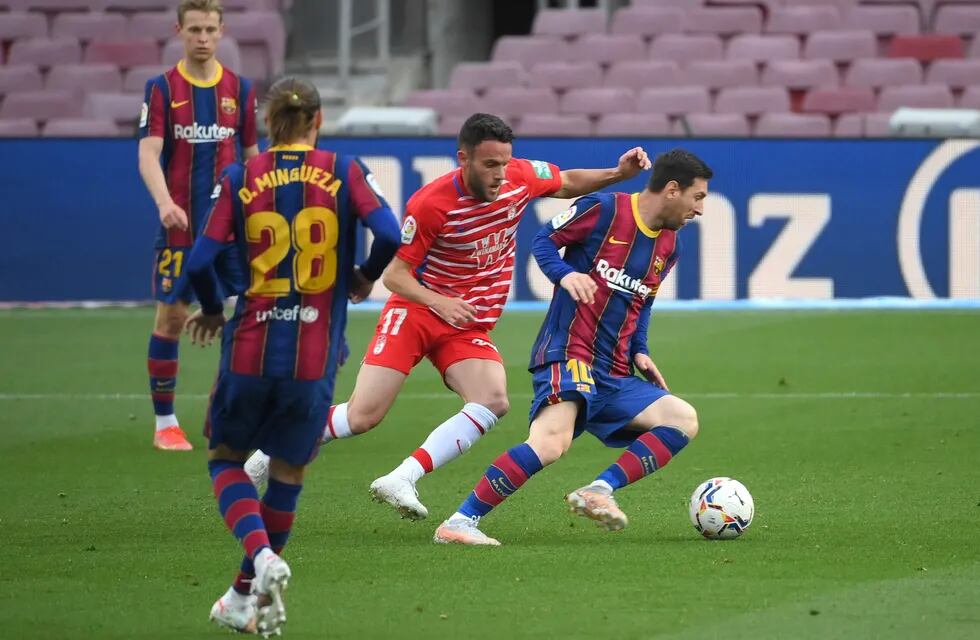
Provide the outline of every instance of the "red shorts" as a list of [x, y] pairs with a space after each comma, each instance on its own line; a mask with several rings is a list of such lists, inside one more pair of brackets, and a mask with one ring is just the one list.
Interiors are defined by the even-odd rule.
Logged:
[[482, 359], [503, 362], [487, 331], [479, 328], [458, 329], [448, 324], [427, 307], [392, 296], [383, 309], [377, 325], [374, 338], [368, 347], [364, 360], [365, 364], [386, 367], [406, 374], [426, 356], [443, 376], [451, 365], [466, 359]]

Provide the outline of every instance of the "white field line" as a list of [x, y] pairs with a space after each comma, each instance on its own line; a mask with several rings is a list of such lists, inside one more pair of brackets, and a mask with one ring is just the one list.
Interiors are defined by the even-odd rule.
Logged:
[[[697, 399], [804, 400], [808, 399], [823, 400], [900, 399], [969, 399], [980, 398], [980, 392], [889, 392], [855, 391], [849, 392], [704, 392], [677, 393], [679, 397]], [[46, 401], [69, 400], [112, 401], [146, 400], [150, 393], [0, 393], [0, 401]], [[446, 399], [458, 399], [457, 395], [450, 392], [423, 393], [408, 392], [397, 395], [399, 399], [415, 401]], [[177, 393], [177, 400], [206, 400], [209, 396], [205, 394], [189, 394]], [[510, 397], [516, 399], [532, 399], [532, 393], [511, 393]]]

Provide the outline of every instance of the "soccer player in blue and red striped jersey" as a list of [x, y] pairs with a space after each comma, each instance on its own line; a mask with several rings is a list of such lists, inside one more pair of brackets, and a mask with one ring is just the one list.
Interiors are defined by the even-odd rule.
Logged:
[[[148, 348], [148, 371], [156, 424], [154, 447], [163, 450], [187, 450], [192, 449], [175, 415], [174, 404], [178, 365], [178, 343], [194, 295], [185, 275], [187, 255], [210, 209], [212, 191], [219, 175], [229, 164], [256, 156], [255, 91], [250, 81], [221, 66], [214, 55], [223, 31], [221, 3], [216, 0], [182, 0], [177, 9], [177, 32], [184, 45], [184, 57], [171, 70], [148, 80], [140, 120], [139, 166], [141, 175], [158, 208], [161, 227], [157, 237], [153, 276], [153, 290], [157, 305], [155, 321]], [[233, 250], [223, 253], [218, 270], [225, 295], [237, 294], [243, 287], [245, 275]]]
[[[363, 301], [399, 246], [399, 224], [364, 164], [359, 159], [313, 148], [322, 119], [317, 89], [305, 82], [286, 77], [270, 88], [267, 116], [272, 147], [244, 164], [232, 164], [221, 177], [213, 210], [190, 255], [187, 269], [202, 308], [189, 319], [187, 328], [194, 342], [207, 343], [223, 328], [220, 365], [207, 414], [206, 433], [209, 437], [209, 469], [222, 517], [247, 552], [235, 583], [212, 607], [211, 619], [240, 631], [275, 632], [286, 619], [281, 593], [291, 572], [279, 555], [290, 533], [306, 466], [316, 453], [331, 406], [335, 375], [345, 352], [344, 337], [348, 301]], [[234, 315], [225, 325], [213, 264], [230, 236], [248, 262], [251, 283], [238, 300]], [[261, 501], [243, 466], [249, 452], [259, 447], [271, 456], [267, 489]], [[371, 249], [363, 264], [354, 265], [358, 223], [375, 233]]]
[[[590, 484], [568, 494], [566, 500], [573, 511], [595, 520], [610, 531], [624, 528], [628, 520], [613, 498], [613, 492], [665, 466], [698, 432], [697, 414], [690, 404], [670, 394], [665, 381], [648, 354], [646, 339], [651, 308], [658, 289], [678, 257], [677, 231], [702, 212], [711, 170], [695, 154], [675, 149], [656, 158], [648, 187], [640, 193], [598, 193], [583, 197], [540, 230], [534, 241], [534, 256], [545, 275], [557, 285], [550, 307], [532, 350], [530, 365], [535, 395], [531, 405], [529, 439], [498, 456], [454, 515], [436, 529], [435, 542], [498, 546], [499, 542], [478, 530], [479, 520], [524, 484], [534, 474], [566, 453], [575, 437], [587, 430], [609, 447], [626, 447], [626, 451]], [[633, 375], [637, 369], [646, 379]]]

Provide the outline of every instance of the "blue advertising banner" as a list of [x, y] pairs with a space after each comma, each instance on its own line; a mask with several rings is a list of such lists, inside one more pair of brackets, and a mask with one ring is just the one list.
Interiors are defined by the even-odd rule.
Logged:
[[[680, 145], [700, 155], [715, 170], [703, 218], [682, 231], [683, 254], [676, 270], [661, 289], [657, 299], [724, 301], [750, 299], [829, 300], [885, 296], [968, 299], [980, 299], [980, 140], [718, 140], [522, 139], [515, 142], [514, 156], [551, 161], [564, 168], [613, 166], [624, 150], [641, 143], [652, 155]], [[5, 249], [0, 255], [0, 301], [148, 300], [157, 213], [138, 175], [134, 140], [39, 140], [0, 140], [0, 219], [3, 223]], [[446, 138], [404, 139], [343, 138], [322, 140], [321, 146], [364, 158], [399, 217], [407, 198], [422, 185], [455, 166], [455, 141]], [[549, 299], [551, 288], [530, 257], [530, 241], [539, 225], [566, 209], [572, 202], [544, 198], [531, 203], [519, 228], [513, 298], [525, 301]], [[632, 192], [644, 188], [644, 175], [612, 188]]]

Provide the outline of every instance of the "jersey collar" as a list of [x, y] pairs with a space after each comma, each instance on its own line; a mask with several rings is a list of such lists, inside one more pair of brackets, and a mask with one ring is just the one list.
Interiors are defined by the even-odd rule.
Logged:
[[298, 143], [294, 144], [286, 144], [276, 145], [269, 148], [268, 151], [313, 151], [315, 148], [307, 144]]
[[638, 206], [638, 202], [639, 192], [631, 194], [630, 198], [630, 202], [633, 216], [636, 224], [640, 232], [646, 236], [652, 238], [656, 238], [660, 234], [660, 230], [652, 230], [644, 223], [640, 216]]
[[215, 86], [221, 81], [223, 74], [223, 68], [221, 64], [217, 62], [217, 69], [213, 77], [207, 81], [203, 81], [193, 77], [187, 72], [184, 59], [181, 59], [176, 66], [178, 73], [193, 86], [201, 88], [210, 88]]

